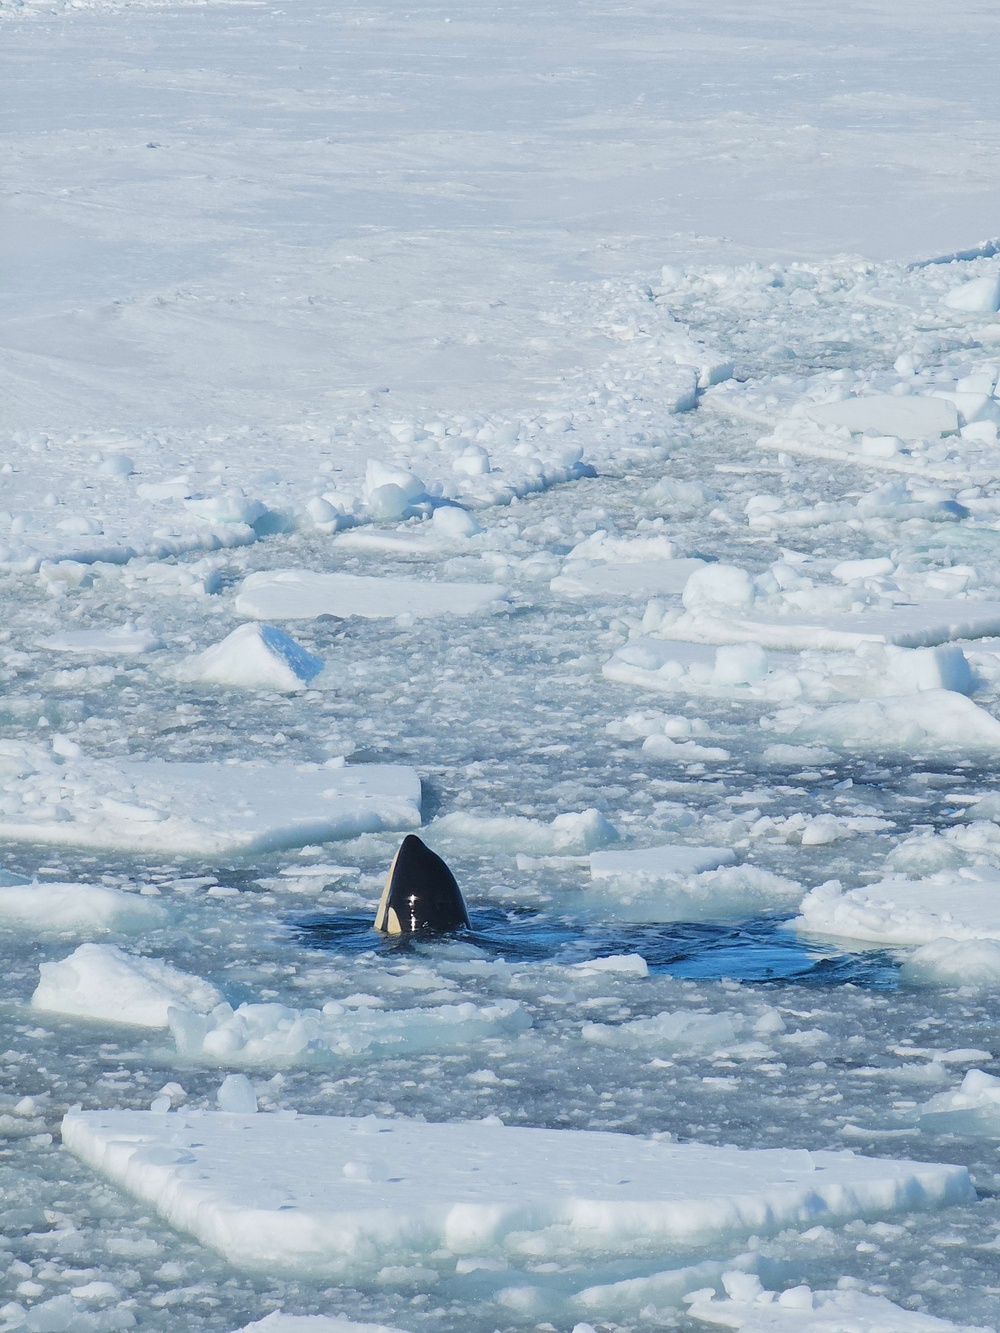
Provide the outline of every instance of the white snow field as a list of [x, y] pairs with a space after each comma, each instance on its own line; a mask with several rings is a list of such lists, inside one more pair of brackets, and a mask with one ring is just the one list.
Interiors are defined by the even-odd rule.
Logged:
[[[986, 0], [781, 4], [471, 1], [0, 0], [4, 260], [0, 329], [0, 1333], [347, 1333], [691, 1333], [712, 1325], [847, 1333], [996, 1327], [1000, 1276], [1000, 915], [1000, 123], [995, 90], [1000, 11]], [[472, 928], [454, 937], [382, 938], [371, 921], [404, 833], [417, 831], [456, 873]]]

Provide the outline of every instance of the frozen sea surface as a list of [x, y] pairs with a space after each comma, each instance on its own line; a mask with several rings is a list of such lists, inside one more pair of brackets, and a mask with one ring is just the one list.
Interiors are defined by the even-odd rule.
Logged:
[[[696, 1317], [775, 1328], [795, 1309], [888, 1319], [886, 1300], [917, 1316], [996, 1327], [1000, 1279], [996, 921], [986, 890], [1000, 865], [1000, 444], [1000, 325], [996, 215], [995, 5], [847, 4], [840, 7], [577, 5], [482, 7], [0, 2], [14, 128], [3, 143], [14, 276], [4, 299], [2, 383], [9, 405], [0, 458], [0, 822], [5, 834], [0, 912], [0, 1331], [235, 1330], [279, 1312], [427, 1333], [703, 1328]], [[291, 1114], [607, 1131], [725, 1148], [830, 1151], [969, 1167], [978, 1196], [942, 1209], [790, 1226], [666, 1281], [674, 1254], [554, 1258], [541, 1247], [510, 1272], [492, 1255], [387, 1266], [340, 1282], [235, 1269], [61, 1148], [66, 1111], [210, 1112], [228, 1070], [263, 1118]], [[400, 833], [418, 821], [466, 891], [473, 929], [451, 940], [384, 941], [368, 929]], [[131, 955], [176, 968], [213, 1011], [131, 1025], [123, 977], [163, 976]], [[403, 786], [393, 818], [318, 818], [360, 765], [390, 766]], [[285, 571], [311, 590], [352, 589], [353, 603], [311, 600], [307, 617], [255, 634], [252, 592]], [[591, 856], [677, 845], [728, 853], [699, 873], [592, 873]], [[857, 920], [868, 888], [884, 883], [871, 937], [792, 929], [804, 897]], [[100, 1002], [65, 1012], [31, 1006], [43, 967], [58, 995], [81, 943]], [[551, 1287], [588, 1295], [572, 1318], [536, 1294]], [[974, 929], [953, 923], [976, 886]]]

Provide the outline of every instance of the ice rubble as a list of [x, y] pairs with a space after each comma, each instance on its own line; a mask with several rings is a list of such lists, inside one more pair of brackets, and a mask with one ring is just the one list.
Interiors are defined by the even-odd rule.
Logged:
[[945, 937], [930, 942], [917, 948], [904, 959], [900, 968], [900, 979], [915, 985], [988, 989], [1000, 988], [1000, 940], [990, 939], [959, 940]]
[[436, 582], [428, 580], [368, 577], [341, 573], [320, 573], [304, 570], [254, 572], [245, 579], [235, 601], [236, 613], [250, 619], [270, 620], [311, 619], [324, 615], [339, 617], [394, 618], [399, 616], [432, 617], [475, 614], [506, 597], [506, 589], [497, 584]]
[[274, 1311], [264, 1318], [244, 1326], [238, 1333], [403, 1333], [399, 1329], [380, 1324], [360, 1323], [344, 1318], [325, 1315], [299, 1316], [289, 1315], [279, 1311]]
[[657, 1254], [681, 1245], [705, 1250], [787, 1227], [943, 1206], [973, 1199], [974, 1190], [965, 1167], [860, 1158], [848, 1153], [723, 1148], [658, 1141], [602, 1132], [512, 1128], [483, 1121], [445, 1123], [266, 1114], [105, 1111], [67, 1114], [62, 1123], [63, 1144], [85, 1162], [240, 1267], [364, 1282], [387, 1265], [451, 1263], [463, 1255], [531, 1255], [532, 1259]]
[[[977, 1333], [972, 1328], [919, 1312], [904, 1309], [881, 1296], [872, 1295], [850, 1288], [814, 1291], [804, 1284], [779, 1292], [764, 1289], [757, 1275], [731, 1270], [721, 1276], [726, 1298], [717, 1298], [712, 1287], [685, 1296], [690, 1316], [706, 1323], [739, 1330], [743, 1333]], [[978, 1333], [992, 1333], [987, 1328]]]
[[599, 597], [633, 599], [643, 596], [681, 593], [689, 577], [706, 563], [702, 558], [678, 558], [672, 541], [660, 533], [632, 538], [616, 538], [602, 528], [568, 552], [562, 571], [550, 581], [550, 590], [574, 598]]
[[[793, 926], [803, 932], [887, 946], [926, 946], [942, 940], [963, 941], [1000, 940], [1000, 872], [986, 868], [963, 868], [956, 873], [941, 872], [921, 880], [891, 879], [845, 891], [836, 880], [819, 886], [806, 894]], [[923, 955], [930, 966], [935, 955]]]
[[892, 696], [818, 708], [808, 704], [795, 704], [762, 721], [761, 725], [795, 743], [816, 744], [854, 750], [900, 752], [966, 751], [986, 754], [1000, 749], [1000, 721], [969, 699], [952, 690], [932, 689], [908, 695]]
[[83, 937], [106, 933], [138, 933], [164, 926], [170, 918], [167, 910], [152, 897], [85, 883], [36, 883], [0, 887], [0, 928], [34, 931], [40, 933], [71, 933]]
[[768, 1008], [751, 1025], [744, 1015], [733, 1011], [706, 1013], [691, 1010], [665, 1011], [647, 1018], [636, 1019], [617, 1024], [586, 1022], [582, 1029], [582, 1040], [610, 1048], [654, 1053], [660, 1055], [684, 1052], [730, 1049], [740, 1041], [749, 1041], [784, 1029], [784, 1023], [776, 1010]]
[[427, 833], [431, 841], [457, 842], [492, 851], [529, 853], [537, 855], [582, 855], [617, 839], [618, 832], [597, 809], [591, 808], [580, 812], [569, 812], [556, 816], [548, 824], [522, 816], [489, 816], [457, 811], [439, 817], [428, 826]]
[[40, 1010], [110, 1023], [165, 1030], [171, 1008], [205, 1012], [222, 1003], [222, 997], [214, 986], [200, 978], [179, 970], [163, 960], [127, 954], [114, 945], [84, 943], [65, 959], [41, 963], [39, 983], [31, 999], [32, 1006]]
[[412, 769], [394, 765], [321, 766], [274, 764], [263, 766], [218, 762], [203, 763], [90, 760], [73, 744], [68, 754], [58, 754], [34, 744], [0, 740], [0, 840], [136, 850], [151, 853], [212, 856], [303, 845], [370, 832], [418, 828], [420, 821], [420, 780]]
[[733, 865], [692, 875], [656, 873], [648, 876], [634, 871], [619, 875], [597, 878], [582, 892], [580, 905], [591, 915], [601, 914], [607, 919], [650, 923], [720, 921], [736, 920], [795, 908], [802, 900], [802, 884], [754, 865]]
[[690, 876], [731, 864], [736, 860], [735, 853], [729, 848], [675, 844], [665, 844], [652, 847], [591, 852], [590, 857], [590, 872], [593, 879], [634, 879], [654, 881], [672, 877]]
[[477, 1005], [469, 1001], [388, 1011], [330, 1001], [321, 1009], [300, 1010], [276, 1003], [243, 1003], [235, 1010], [224, 1002], [205, 1015], [183, 1007], [170, 1010], [169, 1023], [179, 1058], [197, 1063], [242, 1068], [285, 1067], [302, 1064], [321, 1065], [347, 1058], [406, 1055], [468, 1045], [493, 1037], [515, 1035], [531, 1026], [531, 1018], [517, 1001], [501, 998], [492, 1004]]
[[220, 642], [177, 668], [178, 679], [250, 689], [268, 689], [283, 692], [294, 692], [305, 688], [323, 668], [323, 661], [303, 648], [284, 632], [272, 626], [255, 622], [241, 625]]
[[969, 1069], [959, 1088], [940, 1093], [919, 1107], [916, 1114], [918, 1127], [925, 1132], [975, 1137], [1000, 1137], [1000, 1079], [979, 1069]]

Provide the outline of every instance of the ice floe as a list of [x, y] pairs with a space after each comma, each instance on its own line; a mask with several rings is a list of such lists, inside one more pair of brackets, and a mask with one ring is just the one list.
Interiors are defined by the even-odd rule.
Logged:
[[239, 615], [252, 619], [268, 620], [313, 619], [323, 615], [338, 617], [393, 618], [406, 615], [418, 618], [473, 614], [501, 601], [507, 590], [495, 584], [435, 582], [427, 580], [369, 577], [340, 573], [320, 573], [303, 570], [252, 573], [244, 580], [234, 606]]
[[[660, 1055], [698, 1051], [713, 1051], [732, 1048], [737, 1043], [784, 1030], [784, 1023], [776, 1010], [768, 1009], [755, 1024], [749, 1023], [743, 1014], [730, 1011], [707, 1013], [688, 1010], [662, 1012], [653, 1016], [616, 1024], [584, 1023], [581, 1034], [585, 1041], [610, 1048], [645, 1052]], [[759, 1058], [761, 1048], [755, 1047], [755, 1058]]]
[[298, 1316], [286, 1314], [280, 1311], [274, 1311], [262, 1319], [244, 1326], [238, 1333], [403, 1333], [399, 1329], [380, 1324], [360, 1323], [341, 1317], [325, 1315], [312, 1315]]
[[[713, 1287], [687, 1294], [688, 1314], [708, 1324], [739, 1330], [743, 1333], [977, 1333], [971, 1326], [961, 1325], [917, 1311], [907, 1310], [881, 1296], [868, 1294], [853, 1288], [814, 1291], [805, 1283], [779, 1292], [764, 1289], [758, 1277], [751, 1273], [733, 1271], [722, 1274], [725, 1298], [716, 1297]], [[983, 1328], [978, 1333], [991, 1333]]]
[[459, 842], [487, 851], [518, 852], [540, 855], [583, 855], [619, 838], [617, 831], [596, 808], [555, 816], [549, 824], [523, 816], [491, 816], [455, 811], [437, 818], [428, 827], [428, 835], [432, 841]]
[[157, 1029], [167, 1029], [171, 1008], [198, 1011], [210, 1010], [222, 1002], [222, 996], [215, 987], [201, 978], [181, 971], [163, 960], [128, 954], [110, 944], [84, 943], [66, 959], [40, 963], [40, 980], [30, 1002], [35, 1009], [109, 1023]]
[[62, 1120], [62, 1143], [85, 1163], [242, 1268], [308, 1274], [354, 1283], [370, 1281], [386, 1266], [446, 1264], [466, 1255], [562, 1260], [593, 1255], [635, 1259], [683, 1247], [709, 1249], [787, 1227], [878, 1216], [969, 1201], [975, 1195], [967, 1170], [960, 1166], [868, 1159], [841, 1152], [737, 1149], [657, 1141], [630, 1135], [508, 1127], [484, 1122], [434, 1123], [279, 1114], [235, 1115], [179, 1111], [166, 1113], [117, 1111], [71, 1112]]
[[654, 847], [591, 852], [590, 857], [590, 871], [593, 879], [634, 879], [654, 881], [677, 876], [689, 876], [732, 864], [737, 858], [730, 848], [698, 846], [679, 844], [664, 844]]
[[272, 626], [259, 623], [250, 623], [239, 626], [220, 642], [176, 668], [179, 679], [242, 688], [293, 692], [305, 688], [323, 668], [323, 661], [305, 649], [282, 631]]
[[515, 1035], [531, 1026], [531, 1018], [516, 1000], [500, 999], [493, 1004], [479, 1005], [466, 1001], [419, 1008], [385, 1011], [365, 1006], [355, 1007], [331, 1000], [320, 1009], [300, 1010], [276, 1003], [242, 1003], [235, 1011], [225, 1002], [206, 1014], [180, 1008], [170, 1012], [170, 1027], [180, 1059], [197, 1063], [242, 1068], [279, 1068], [302, 1064], [319, 1065], [370, 1056], [398, 1056], [468, 1045], [493, 1037]]
[[600, 913], [611, 919], [651, 923], [677, 921], [728, 921], [795, 908], [802, 900], [802, 884], [755, 865], [724, 865], [717, 869], [695, 874], [665, 874], [643, 875], [633, 871], [618, 875], [596, 878], [582, 894], [582, 904], [591, 915]]
[[1000, 1079], [979, 1069], [969, 1069], [959, 1087], [936, 1095], [917, 1109], [917, 1124], [922, 1130], [932, 1133], [949, 1133], [964, 1136], [1000, 1137]]
[[924, 946], [940, 940], [965, 941], [1000, 940], [1000, 874], [987, 868], [964, 868], [956, 873], [941, 872], [921, 880], [891, 879], [845, 891], [836, 880], [819, 886], [806, 894], [793, 926], [804, 932], [888, 946]]
[[384, 830], [404, 830], [420, 826], [420, 780], [412, 769], [395, 765], [311, 766], [92, 760], [77, 752], [63, 756], [29, 743], [0, 740], [0, 839], [71, 846], [116, 848], [177, 855], [213, 855], [298, 846]]
[[39, 640], [39, 646], [55, 651], [78, 654], [97, 655], [141, 655], [164, 648], [163, 640], [155, 634], [132, 625], [123, 626], [105, 629], [75, 630], [63, 631]]
[[163, 926], [170, 919], [167, 910], [152, 897], [90, 884], [70, 883], [34, 882], [30, 884], [0, 887], [0, 928], [27, 930], [40, 933], [58, 932], [86, 936], [105, 933], [138, 933]]
[[823, 709], [807, 704], [795, 704], [762, 721], [761, 725], [794, 743], [817, 744], [851, 750], [917, 753], [943, 751], [996, 752], [1000, 747], [1000, 721], [966, 697], [952, 690], [932, 689], [908, 695], [833, 704]]

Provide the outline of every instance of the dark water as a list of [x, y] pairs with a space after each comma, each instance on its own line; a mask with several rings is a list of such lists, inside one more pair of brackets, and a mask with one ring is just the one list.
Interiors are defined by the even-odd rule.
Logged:
[[[652, 972], [705, 981], [727, 978], [740, 981], [830, 985], [850, 984], [882, 990], [898, 985], [898, 966], [888, 953], [877, 950], [849, 953], [803, 941], [782, 919], [760, 917], [736, 924], [680, 923], [656, 924], [583, 924], [577, 919], [532, 911], [480, 908], [471, 913], [472, 929], [447, 938], [474, 946], [491, 959], [502, 958], [510, 962], [557, 962], [567, 964], [624, 953], [640, 953]], [[431, 945], [437, 936], [390, 938], [372, 931], [370, 916], [316, 914], [296, 918], [289, 926], [297, 944], [341, 954], [408, 952]]]

